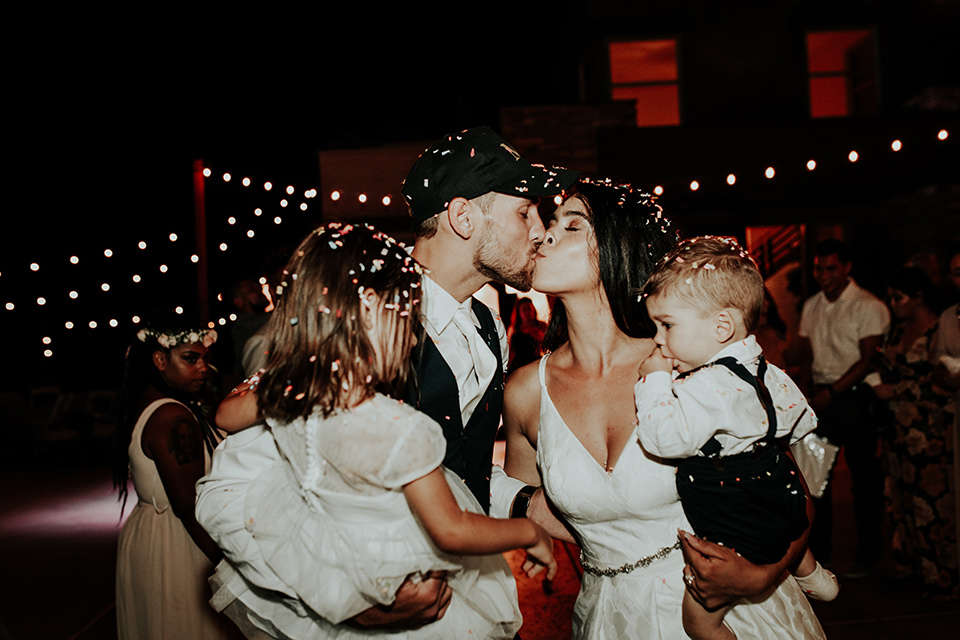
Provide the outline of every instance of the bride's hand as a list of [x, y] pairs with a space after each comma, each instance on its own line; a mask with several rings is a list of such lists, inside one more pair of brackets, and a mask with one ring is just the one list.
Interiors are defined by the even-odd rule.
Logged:
[[685, 581], [688, 590], [695, 599], [708, 609], [712, 609], [728, 604], [741, 597], [754, 595], [768, 589], [782, 572], [776, 565], [756, 565], [750, 562], [731, 549], [698, 538], [681, 530], [680, 535], [682, 552], [687, 565], [684, 570]]
[[546, 567], [546, 575], [545, 577], [548, 581], [553, 579], [557, 570], [557, 564], [553, 554], [553, 540], [547, 534], [543, 528], [531, 522], [536, 527], [538, 540], [534, 545], [526, 548], [527, 553], [527, 557], [521, 568], [528, 577], [534, 577]]

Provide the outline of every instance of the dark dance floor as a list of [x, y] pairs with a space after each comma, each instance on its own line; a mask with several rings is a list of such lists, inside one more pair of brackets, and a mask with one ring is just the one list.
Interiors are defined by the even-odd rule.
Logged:
[[[98, 463], [51, 463], [36, 469], [0, 470], [0, 640], [115, 640], [114, 581], [116, 542], [119, 526], [119, 506], [110, 485], [109, 469]], [[913, 582], [894, 581], [880, 572], [872, 578], [843, 582], [839, 600], [814, 605], [830, 639], [957, 638], [960, 627], [960, 603], [937, 603], [921, 599], [919, 585]], [[551, 640], [569, 637], [570, 613], [578, 586], [577, 550], [557, 547], [561, 570], [551, 589], [544, 590], [540, 582], [519, 577], [520, 599], [525, 618], [523, 640]], [[850, 499], [846, 469], [840, 466], [834, 479], [837, 504], [836, 564], [841, 572], [852, 561]], [[510, 557], [515, 568], [519, 558]]]

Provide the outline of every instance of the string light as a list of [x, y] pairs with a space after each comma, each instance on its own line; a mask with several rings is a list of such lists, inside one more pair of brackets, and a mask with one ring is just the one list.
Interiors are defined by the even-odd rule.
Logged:
[[42, 343], [46, 345], [48, 345], [52, 343], [52, 339], [48, 336], [44, 336], [42, 339]]
[[764, 174], [767, 179], [771, 179], [775, 177], [776, 173], [774, 167], [770, 166], [768, 166], [765, 171]]
[[50, 358], [48, 357], [52, 357], [53, 353], [52, 350], [48, 349], [45, 349], [43, 353], [44, 356]]
[[[900, 152], [903, 148], [902, 139], [893, 139], [890, 144], [891, 152]], [[302, 192], [305, 199], [318, 197], [318, 189], [307, 189]], [[329, 193], [331, 201], [339, 201], [344, 194], [339, 190], [334, 190]], [[945, 129], [940, 129], [936, 135], [939, 141], [948, 140], [949, 132]], [[848, 152], [848, 160], [852, 163], [859, 161], [859, 154], [856, 150]], [[737, 176], [730, 172], [726, 177], [727, 184], [731, 186], [736, 184]], [[391, 206], [393, 201], [390, 195], [381, 197], [381, 203], [386, 207]], [[807, 171], [814, 171], [817, 167], [817, 162], [811, 159], [806, 162]], [[659, 197], [664, 193], [663, 185], [656, 185], [651, 192]], [[70, 255], [68, 259], [71, 264], [78, 265], [80, 261], [79, 255]], [[357, 196], [358, 203], [366, 204], [368, 196], [365, 192]], [[240, 181], [245, 188], [254, 183], [250, 177], [245, 177]], [[776, 174], [772, 166], [765, 169], [765, 175], [770, 179]], [[10, 311], [16, 310], [15, 302], [11, 300], [5, 303], [5, 308]], [[700, 183], [693, 179], [689, 186], [691, 191], [698, 191]], [[68, 330], [75, 328], [74, 320], [64, 321], [64, 328]], [[296, 189], [292, 184], [284, 188], [287, 195], [294, 195]], [[115, 257], [112, 249], [107, 248], [102, 251], [105, 258]], [[71, 290], [68, 294], [71, 300], [79, 299], [79, 291]], [[264, 180], [263, 185], [265, 191], [271, 191], [274, 183]], [[176, 242], [180, 239], [177, 234], [171, 232], [167, 236], [171, 242]], [[231, 183], [231, 174], [225, 171], [222, 175], [225, 183]], [[253, 239], [256, 235], [256, 230], [251, 228], [246, 231], [246, 236]], [[32, 262], [29, 268], [35, 272], [41, 270], [38, 262]], [[140, 274], [134, 274], [131, 279], [135, 284], [142, 281]], [[256, 217], [263, 216], [263, 209], [258, 207], [253, 210]], [[109, 283], [103, 283], [100, 288], [105, 292], [111, 292]], [[304, 201], [298, 205], [301, 211], [307, 211], [309, 207]], [[203, 168], [203, 175], [209, 178], [212, 174], [210, 168]], [[147, 242], [142, 240], [137, 243], [140, 250], [145, 250]], [[194, 253], [189, 259], [196, 265], [199, 261], [199, 257]], [[159, 266], [161, 273], [168, 273], [168, 265], [163, 264]], [[46, 299], [41, 297], [36, 299], [39, 306], [45, 306]], [[97, 321], [90, 320], [88, 326], [93, 329], [98, 327]], [[279, 215], [272, 219], [277, 226], [283, 222]], [[286, 198], [280, 201], [281, 207], [288, 207], [290, 204]], [[108, 324], [113, 327], [119, 326], [117, 319], [111, 319]], [[559, 205], [562, 201], [562, 196], [557, 195], [553, 200]], [[228, 224], [235, 225], [237, 221], [235, 216], [231, 216]], [[227, 251], [227, 243], [220, 243], [220, 251]], [[218, 321], [221, 326], [229, 321], [220, 317]], [[139, 316], [133, 316], [133, 323], [139, 323]], [[235, 313], [229, 319], [235, 322]], [[211, 321], [208, 326], [213, 327], [215, 322]], [[45, 335], [44, 340], [53, 338]], [[183, 313], [181, 306], [178, 313]]]
[[184, 310], [182, 306], [177, 306], [175, 309], [175, 313], [179, 315], [183, 314]]
[[236, 222], [236, 218], [232, 216], [230, 216], [227, 220], [228, 224], [230, 225], [234, 225]]

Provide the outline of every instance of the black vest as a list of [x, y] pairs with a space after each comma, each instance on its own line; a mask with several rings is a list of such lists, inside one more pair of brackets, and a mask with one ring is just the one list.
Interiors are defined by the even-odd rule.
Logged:
[[490, 477], [495, 439], [500, 422], [504, 386], [502, 357], [497, 329], [492, 311], [474, 297], [471, 306], [480, 323], [478, 333], [496, 357], [497, 365], [493, 378], [464, 428], [459, 405], [459, 392], [455, 377], [432, 340], [423, 334], [413, 354], [417, 383], [407, 394], [406, 402], [439, 423], [443, 431], [447, 444], [444, 466], [459, 475], [487, 513], [490, 509]]

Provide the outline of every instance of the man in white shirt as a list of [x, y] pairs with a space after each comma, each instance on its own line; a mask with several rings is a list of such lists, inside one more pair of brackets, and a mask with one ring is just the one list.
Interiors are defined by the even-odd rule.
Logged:
[[[857, 532], [857, 555], [854, 564], [844, 575], [850, 579], [868, 576], [879, 559], [882, 550], [881, 525], [883, 503], [882, 492], [882, 472], [876, 455], [878, 440], [877, 426], [870, 414], [870, 392], [863, 380], [871, 368], [871, 357], [879, 347], [890, 326], [890, 314], [885, 304], [874, 295], [858, 286], [850, 276], [852, 265], [849, 248], [839, 240], [826, 240], [816, 247], [814, 276], [822, 290], [804, 303], [799, 330], [804, 363], [799, 382], [806, 385], [807, 396], [819, 419], [818, 433], [844, 448], [845, 458], [850, 470]], [[810, 537], [811, 550], [823, 562], [828, 562], [832, 552], [832, 484], [828, 486], [822, 497], [815, 500], [816, 514]]]
[[[419, 387], [411, 392], [409, 401], [439, 422], [449, 443], [444, 465], [460, 475], [485, 509], [490, 509], [490, 474], [500, 479], [496, 515], [505, 516], [521, 484], [507, 477], [499, 468], [492, 470], [492, 451], [499, 420], [507, 352], [506, 332], [500, 319], [472, 295], [489, 281], [501, 281], [521, 290], [529, 290], [538, 248], [546, 232], [537, 211], [538, 197], [558, 194], [576, 180], [577, 172], [531, 165], [489, 128], [481, 127], [446, 136], [421, 155], [406, 178], [403, 193], [416, 223], [417, 240], [411, 255], [426, 267], [421, 317], [427, 340], [422, 340], [416, 355]], [[243, 525], [245, 488], [279, 455], [268, 431], [255, 427], [229, 437], [215, 452], [212, 472], [198, 483], [197, 519], [221, 547], [230, 563], [222, 562], [214, 577], [216, 607], [226, 611], [239, 600], [254, 617], [259, 603], [282, 597], [283, 585], [273, 577]], [[442, 575], [416, 584], [404, 583], [390, 611], [374, 608], [353, 620], [361, 626], [392, 628], [428, 623], [442, 615], [450, 596]], [[303, 613], [291, 599], [290, 625], [304, 624]], [[270, 630], [271, 620], [256, 619], [254, 627]], [[277, 629], [287, 623], [275, 619]], [[323, 627], [323, 620], [308, 622]]]

